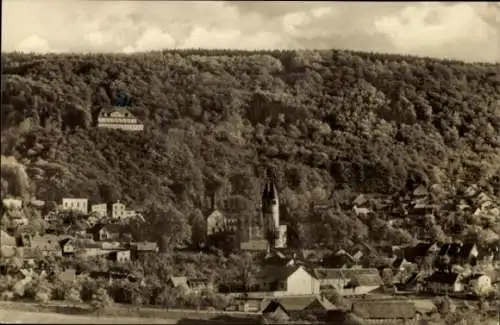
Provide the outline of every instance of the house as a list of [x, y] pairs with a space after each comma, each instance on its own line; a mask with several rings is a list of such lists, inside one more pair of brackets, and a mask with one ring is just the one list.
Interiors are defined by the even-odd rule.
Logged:
[[76, 281], [77, 274], [76, 273], [76, 269], [72, 268], [69, 268], [65, 270], [57, 275], [57, 278], [64, 283], [68, 283], [66, 284], [72, 283]]
[[72, 238], [66, 238], [60, 241], [60, 245], [62, 250], [62, 255], [65, 256], [70, 256], [75, 254], [76, 249], [75, 244], [75, 240]]
[[57, 256], [62, 256], [62, 250], [59, 243], [61, 239], [59, 236], [47, 234], [42, 236], [38, 235], [32, 236], [29, 237], [29, 247], [33, 248], [40, 252], [44, 256], [52, 255]]
[[464, 285], [461, 280], [459, 274], [454, 272], [449, 272], [435, 271], [431, 276], [426, 279], [426, 283], [425, 290], [433, 294], [448, 294], [459, 293], [464, 291]]
[[219, 210], [215, 210], [211, 213], [210, 213], [206, 219], [206, 232], [207, 236], [208, 236], [227, 230], [234, 231], [237, 227], [237, 220], [232, 218], [226, 218]]
[[188, 280], [187, 277], [183, 276], [175, 276], [177, 277], [171, 276], [167, 281], [167, 285], [170, 286], [174, 288], [178, 288], [182, 290], [187, 291], [189, 290]]
[[144, 127], [130, 111], [124, 108], [120, 107], [113, 107], [115, 108], [103, 109], [99, 112], [99, 114], [97, 121], [97, 126], [100, 128], [104, 128], [117, 129], [127, 131], [143, 131]]
[[416, 245], [412, 247], [405, 248], [402, 252], [404, 258], [408, 261], [412, 263], [416, 263], [421, 264], [426, 257], [435, 254], [440, 251], [440, 247], [435, 243], [431, 243], [421, 242]]
[[125, 205], [119, 201], [116, 202], [112, 204], [111, 205], [111, 217], [114, 219], [121, 219], [126, 218], [127, 210]]
[[243, 298], [235, 299], [236, 307], [238, 311], [245, 312], [258, 312], [262, 311], [268, 306], [269, 302], [267, 299], [260, 297], [245, 297]]
[[271, 301], [264, 309], [262, 312], [263, 323], [266, 323], [266, 320], [279, 322], [283, 322], [288, 321], [291, 317], [287, 310], [277, 301]]
[[16, 239], [14, 236], [10, 236], [8, 233], [3, 230], [0, 230], [0, 247], [17, 247], [17, 244]]
[[106, 254], [109, 252], [102, 249], [102, 243], [98, 243], [93, 241], [94, 240], [80, 240], [76, 243], [75, 241], [75, 246], [77, 246], [82, 249], [75, 251], [75, 255], [85, 259], [86, 258], [101, 256]]
[[117, 250], [115, 251], [111, 251], [108, 256], [108, 260], [120, 263], [127, 262], [131, 260], [131, 254], [130, 250]]
[[313, 268], [313, 274], [319, 279], [321, 291], [326, 292], [334, 290], [343, 295], [355, 295], [366, 294], [379, 288], [382, 284], [382, 280], [377, 269], [344, 269], [322, 268]]
[[[307, 317], [312, 315], [318, 318], [325, 317], [328, 311], [338, 308], [329, 301], [317, 295], [304, 295], [302, 296], [287, 296], [274, 299], [268, 302], [268, 305], [264, 308], [263, 313], [269, 306], [278, 303], [289, 316], [293, 318], [303, 319]], [[270, 308], [274, 310], [274, 307]]]
[[149, 242], [145, 241], [147, 242], [140, 242], [132, 243], [129, 245], [131, 252], [131, 256], [133, 260], [139, 259], [140, 258], [149, 254], [154, 254], [158, 252], [159, 250], [158, 244], [155, 242]]
[[63, 198], [62, 201], [62, 209], [65, 211], [75, 211], [80, 212], [83, 214], [87, 214], [88, 212], [88, 199], [84, 198]]
[[272, 292], [275, 296], [292, 295], [296, 295], [319, 294], [320, 290], [320, 282], [315, 276], [310, 273], [301, 265], [294, 265], [290, 266], [286, 265], [284, 266], [270, 266], [264, 267], [261, 273], [257, 277], [257, 285], [261, 291]]
[[92, 233], [94, 241], [102, 241], [113, 240], [119, 238], [122, 233], [121, 232], [122, 228], [120, 225], [114, 224], [98, 224], [91, 228], [89, 233]]
[[413, 268], [415, 265], [414, 263], [410, 262], [405, 258], [404, 257], [402, 258], [397, 258], [393, 261], [391, 266], [393, 270], [398, 272], [408, 270], [409, 268]]
[[473, 274], [463, 280], [466, 284], [466, 290], [475, 294], [479, 296], [489, 292], [493, 289], [491, 277], [487, 275], [483, 274]]
[[208, 279], [202, 278], [188, 278], [187, 280], [187, 284], [190, 292], [196, 293], [200, 293], [205, 290], [212, 291], [214, 290], [214, 285]]
[[43, 220], [50, 223], [55, 222], [58, 220], [59, 220], [59, 214], [55, 211], [49, 211], [43, 218]]
[[5, 209], [12, 210], [22, 209], [23, 207], [23, 200], [14, 198], [4, 198], [2, 201], [3, 206]]
[[357, 216], [366, 216], [372, 211], [368, 208], [364, 207], [359, 207], [355, 205], [354, 205], [353, 209], [352, 209], [356, 215]]
[[95, 215], [95, 216], [99, 218], [103, 218], [107, 217], [107, 204], [103, 203], [101, 204], [95, 204], [91, 206], [91, 213]]
[[413, 197], [416, 198], [421, 198], [425, 197], [429, 195], [429, 193], [427, 189], [424, 185], [418, 185], [413, 191]]
[[363, 295], [373, 291], [379, 288], [382, 284], [382, 280], [379, 273], [377, 269], [369, 268], [364, 268], [362, 269], [346, 269], [341, 271], [345, 278], [351, 280], [344, 287], [343, 291], [340, 293], [343, 295]]
[[368, 208], [370, 203], [368, 198], [363, 194], [360, 194], [353, 200], [352, 205], [361, 208]]
[[351, 311], [354, 315], [362, 319], [363, 324], [367, 324], [402, 325], [414, 323], [417, 318], [417, 311], [415, 306], [412, 302], [400, 300], [401, 301], [385, 301], [365, 300], [363, 301], [357, 301], [352, 304]]
[[267, 250], [269, 245], [268, 241], [265, 239], [251, 239], [247, 241], [245, 241], [240, 243], [240, 250], [244, 251], [253, 252], [262, 252]]

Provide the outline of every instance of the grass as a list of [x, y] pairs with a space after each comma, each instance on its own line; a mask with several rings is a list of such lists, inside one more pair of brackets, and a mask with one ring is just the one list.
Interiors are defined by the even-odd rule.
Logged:
[[[139, 308], [116, 304], [98, 312], [91, 310], [89, 306], [82, 304], [77, 306], [73, 306], [61, 301], [54, 301], [46, 304], [18, 301], [11, 302], [1, 301], [0, 306], [2, 316], [5, 311], [9, 318], [7, 321], [15, 321], [15, 317], [26, 317], [22, 315], [40, 315], [40, 319], [44, 319], [50, 314], [49, 321], [53, 315], [59, 315], [54, 319], [59, 319], [62, 323], [75, 321], [77, 323], [95, 322], [97, 320], [103, 321], [107, 324], [107, 319], [113, 319], [117, 322], [134, 323], [138, 323], [137, 319], [141, 320], [139, 323], [143, 322], [150, 323], [150, 321], [159, 320], [164, 323], [166, 322], [174, 324], [180, 321], [190, 320], [190, 322], [197, 320], [207, 323], [207, 321], [223, 317], [225, 322], [237, 323], [246, 322], [253, 319], [249, 314], [239, 313], [229, 313], [187, 310], [169, 310], [157, 308], [153, 308], [141, 307]], [[28, 319], [24, 322], [30, 322]]]

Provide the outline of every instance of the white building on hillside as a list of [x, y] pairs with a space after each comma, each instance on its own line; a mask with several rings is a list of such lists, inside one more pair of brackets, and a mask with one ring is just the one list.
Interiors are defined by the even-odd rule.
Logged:
[[84, 214], [88, 214], [88, 199], [84, 198], [63, 198], [62, 201], [62, 205], [61, 207], [63, 211], [75, 211], [80, 212]]

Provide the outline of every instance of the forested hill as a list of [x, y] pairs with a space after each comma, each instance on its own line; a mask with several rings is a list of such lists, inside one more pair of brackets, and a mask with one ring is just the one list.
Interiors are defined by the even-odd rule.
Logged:
[[[500, 184], [500, 64], [474, 64], [415, 57], [341, 51], [289, 51], [257, 52], [192, 50], [155, 52], [130, 55], [69, 55], [2, 54], [2, 194], [33, 196], [43, 200], [58, 201], [64, 196], [87, 197], [96, 202], [116, 197], [139, 207], [158, 205], [193, 223], [199, 220], [206, 195], [217, 189], [220, 200], [227, 199], [231, 208], [241, 217], [254, 214], [264, 165], [273, 167], [277, 175], [285, 212], [283, 218], [304, 238], [318, 226], [325, 238], [313, 237], [328, 244], [336, 238], [364, 236], [370, 224], [354, 217], [347, 204], [359, 192], [401, 196], [419, 184], [439, 186], [439, 202], [449, 202], [469, 185], [475, 184], [498, 201]], [[129, 110], [145, 124], [145, 132], [137, 133], [97, 129], [94, 124], [98, 111], [116, 102], [118, 93], [127, 93]], [[471, 228], [457, 226], [458, 220], [442, 212], [434, 226], [463, 235], [478, 225], [477, 221], [466, 219]], [[29, 180], [23, 180], [23, 167], [16, 164], [24, 165]], [[414, 237], [416, 231], [401, 224], [406, 230]]]

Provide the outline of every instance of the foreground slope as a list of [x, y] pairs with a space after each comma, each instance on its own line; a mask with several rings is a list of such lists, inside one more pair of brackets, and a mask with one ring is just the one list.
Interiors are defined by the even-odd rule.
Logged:
[[[331, 237], [363, 237], [367, 232], [366, 224], [345, 211], [344, 203], [357, 193], [402, 194], [418, 184], [439, 184], [443, 196], [450, 197], [470, 184], [476, 184], [498, 200], [500, 180], [500, 66], [343, 51], [271, 52], [199, 51], [167, 51], [131, 55], [68, 55], [2, 54], [2, 155], [17, 158], [11, 167], [2, 165], [2, 195], [21, 195], [56, 201], [64, 196], [89, 197], [95, 202], [117, 197], [140, 206], [156, 203], [194, 225], [198, 222], [208, 194], [217, 189], [241, 218], [253, 215], [258, 202], [259, 182], [264, 166], [272, 166], [277, 172], [285, 207], [284, 218], [305, 242], [307, 233], [330, 225], [326, 238], [309, 239], [333, 244]], [[129, 108], [145, 125], [145, 132], [132, 134], [95, 128], [95, 119], [100, 109], [115, 103], [120, 92], [129, 94]], [[333, 204], [327, 211], [316, 211], [309, 203]], [[441, 216], [437, 225], [450, 233], [453, 223], [445, 227], [442, 221], [450, 216]], [[28, 185], [16, 163], [24, 165], [30, 181]], [[416, 230], [406, 227], [410, 235], [415, 236]]]

